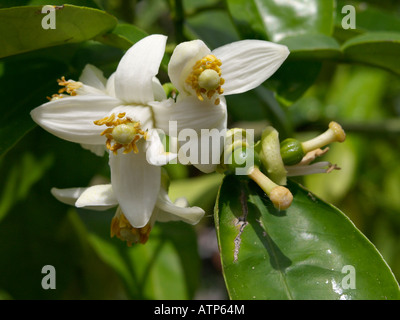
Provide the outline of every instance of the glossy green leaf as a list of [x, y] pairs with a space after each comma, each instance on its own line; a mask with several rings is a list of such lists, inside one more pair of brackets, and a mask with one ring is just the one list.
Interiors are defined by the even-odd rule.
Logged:
[[288, 60], [279, 68], [271, 78], [267, 80], [266, 85], [269, 89], [273, 90], [276, 94], [276, 98], [282, 105], [291, 106], [296, 101], [314, 84], [320, 73], [322, 65], [321, 61], [303, 60], [295, 61]]
[[34, 50], [47, 47], [70, 43], [76, 43], [91, 39], [98, 35], [113, 29], [117, 23], [117, 19], [106, 12], [97, 9], [67, 5], [58, 7], [54, 12], [55, 16], [55, 29], [44, 29], [42, 26], [42, 20], [46, 17], [47, 13], [42, 13], [42, 6], [22, 7], [17, 7], [0, 9], [0, 57], [4, 57]]
[[193, 39], [194, 38], [202, 39], [212, 50], [220, 46], [236, 41], [240, 40], [239, 36], [227, 12], [220, 10], [213, 10], [193, 16], [188, 18], [186, 23], [188, 31], [187, 32], [192, 34]]
[[146, 32], [140, 29], [133, 25], [127, 24], [118, 24], [111, 32], [100, 35], [94, 39], [105, 44], [125, 50], [129, 49], [133, 44], [140, 40], [148, 35]]
[[[344, 41], [365, 32], [377, 32], [375, 31], [384, 32], [400, 32], [400, 15], [394, 7], [390, 9], [390, 5], [388, 2], [389, 7], [385, 9], [380, 2], [379, 6], [372, 4], [367, 4], [363, 2], [350, 1], [346, 0], [339, 0], [336, 7], [335, 30], [335, 37]], [[346, 23], [350, 16], [348, 16], [349, 12], [342, 13], [342, 9], [347, 5], [351, 5], [355, 10], [355, 16], [351, 18], [355, 21], [355, 29], [343, 29], [342, 22]]]
[[263, 18], [260, 13], [258, 9], [256, 1], [228, 0], [227, 2], [230, 14], [237, 29], [242, 38], [264, 39], [268, 39], [268, 35], [265, 28]]
[[244, 37], [267, 39], [275, 42], [289, 36], [295, 36], [309, 33], [331, 35], [333, 30], [334, 0], [293, 0], [289, 1], [267, 0], [228, 0], [228, 7], [234, 21], [243, 38]]
[[[2, 0], [1, 5], [0, 3], [0, 8], [14, 7], [21, 6], [35, 6], [42, 5], [42, 6], [51, 4], [52, 5], [59, 6], [64, 5], [66, 1], [64, 0], [53, 0], [50, 2], [47, 0]], [[68, 3], [70, 5], [75, 5], [79, 6], [84, 5], [85, 7], [98, 8], [100, 7], [96, 4], [96, 0], [69, 0]]]
[[375, 33], [366, 33], [351, 39], [344, 43], [342, 47], [343, 52], [346, 58], [352, 61], [365, 63], [383, 68], [391, 71], [400, 74], [400, 64], [399, 60], [400, 52], [400, 33], [373, 32]]
[[288, 186], [294, 197], [291, 207], [285, 211], [277, 211], [270, 201], [256, 184], [241, 180], [234, 176], [226, 176], [220, 190], [215, 212], [215, 218], [224, 276], [230, 298], [237, 299], [400, 299], [399, 287], [391, 271], [377, 250], [343, 213], [334, 207], [324, 202], [296, 183], [289, 182]]
[[281, 40], [280, 43], [285, 45], [289, 48], [290, 52], [290, 59], [317, 59], [319, 60], [332, 58], [336, 58], [341, 55], [340, 46], [336, 40], [332, 37], [321, 34], [303, 34], [305, 35], [294, 36], [288, 37]]

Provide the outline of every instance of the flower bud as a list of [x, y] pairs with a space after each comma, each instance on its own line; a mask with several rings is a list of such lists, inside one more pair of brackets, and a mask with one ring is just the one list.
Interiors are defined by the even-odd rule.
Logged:
[[230, 174], [234, 174], [238, 168], [246, 168], [250, 169], [255, 166], [259, 167], [261, 163], [258, 155], [251, 146], [243, 147], [238, 147], [234, 149], [232, 153], [228, 159], [227, 169], [224, 173]]
[[303, 151], [302, 143], [298, 140], [292, 138], [288, 138], [281, 142], [280, 146], [280, 150], [282, 158], [283, 161], [285, 165], [294, 165], [300, 162], [304, 156], [305, 154], [304, 149]]

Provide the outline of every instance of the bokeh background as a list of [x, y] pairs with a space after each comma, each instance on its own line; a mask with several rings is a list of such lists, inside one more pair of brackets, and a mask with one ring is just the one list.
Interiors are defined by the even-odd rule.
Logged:
[[[207, 213], [203, 220], [195, 227], [178, 222], [156, 224], [147, 244], [128, 247], [118, 239], [110, 238], [109, 227], [114, 211], [98, 212], [79, 209], [62, 204], [51, 196], [50, 188], [82, 187], [109, 181], [108, 159], [98, 157], [78, 145], [58, 139], [35, 125], [29, 116], [29, 111], [47, 101], [46, 97], [58, 91], [56, 79], [64, 75], [68, 78], [77, 79], [87, 62], [97, 66], [108, 76], [114, 71], [125, 50], [96, 39], [73, 44], [66, 44], [0, 58], [1, 153], [0, 158], [0, 299], [227, 299], [227, 295], [221, 270], [213, 217], [213, 209], [219, 185], [223, 177], [217, 173], [205, 175], [191, 166], [166, 165], [171, 180], [170, 195], [172, 199], [185, 195], [191, 205], [203, 207]], [[399, 46], [387, 49], [398, 64], [391, 69], [335, 57], [325, 53], [319, 56], [304, 51], [285, 62], [286, 68], [257, 89], [227, 99], [230, 127], [254, 128], [258, 135], [267, 124], [278, 129], [282, 138], [294, 136], [305, 139], [325, 130], [329, 121], [334, 120], [342, 124], [348, 137], [345, 143], [333, 145], [325, 158], [339, 166], [342, 170], [298, 179], [312, 192], [341, 209], [379, 250], [397, 278], [400, 279], [400, 76]], [[167, 55], [178, 42], [200, 38], [212, 49], [243, 38], [263, 38], [262, 34], [252, 33], [235, 20], [234, 7], [242, 1], [194, 0], [177, 1], [157, 0], [101, 0], [77, 1], [67, 3], [101, 9], [118, 18], [119, 23], [133, 25], [148, 34], [159, 33], [168, 35]], [[372, 1], [337, 1], [332, 36], [340, 43], [368, 31], [400, 33], [400, 5], [398, 1]], [[352, 4], [357, 10], [357, 30], [344, 30], [341, 25], [343, 15], [340, 10], [346, 4]], [[56, 268], [56, 290], [45, 290], [41, 287], [42, 269], [47, 264]], [[0, 1], [0, 8], [28, 5], [60, 4], [64, 1], [7, 1]], [[162, 83], [168, 81], [165, 65], [158, 74]]]

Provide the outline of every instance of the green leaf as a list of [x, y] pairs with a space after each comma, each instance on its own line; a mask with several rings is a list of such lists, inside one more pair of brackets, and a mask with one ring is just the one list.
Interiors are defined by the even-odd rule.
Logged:
[[[42, 5], [42, 6], [51, 4], [52, 5], [56, 6], [60, 6], [65, 4], [65, 0], [53, 0], [50, 2], [47, 0], [2, 0], [2, 3], [0, 4], [0, 8], [12, 7], [23, 6], [35, 6]], [[86, 7], [99, 8], [99, 6], [94, 2], [97, 0], [69, 0], [68, 3], [70, 5], [76, 5], [78, 6], [83, 5]]]
[[266, 86], [277, 94], [276, 98], [283, 106], [291, 106], [296, 101], [314, 84], [320, 73], [322, 65], [322, 62], [309, 60], [288, 60], [279, 68], [271, 78], [266, 81]]
[[275, 42], [289, 36], [295, 36], [309, 33], [331, 35], [333, 30], [334, 0], [295, 0], [289, 1], [267, 0], [228, 0], [228, 7], [236, 26], [242, 37], [247, 38], [254, 38], [267, 39]]
[[43, 29], [42, 24], [42, 20], [46, 17], [47, 13], [41, 14], [42, 6], [22, 7], [17, 7], [0, 9], [0, 57], [4, 57], [34, 50], [47, 47], [70, 43], [77, 43], [91, 39], [112, 29], [116, 26], [117, 22], [116, 18], [105, 12], [97, 9], [68, 5], [64, 5], [55, 10], [55, 29]]
[[236, 31], [235, 26], [233, 25], [228, 13], [222, 10], [213, 10], [197, 14], [187, 19], [186, 23], [187, 31], [191, 36], [189, 37], [201, 39], [212, 49], [236, 41], [240, 40], [239, 36]]
[[[118, 239], [111, 239], [107, 232], [97, 230], [91, 234], [90, 239], [93, 247], [104, 262], [114, 269], [124, 283], [131, 299], [192, 299], [199, 283], [200, 262], [197, 250], [197, 240], [193, 227], [182, 222], [171, 222], [169, 223], [157, 223], [152, 230], [148, 241], [145, 245], [134, 244], [131, 248]], [[92, 219], [89, 212], [84, 212], [81, 217], [88, 223]], [[105, 228], [109, 228], [110, 218]]]
[[352, 61], [365, 63], [371, 65], [380, 67], [391, 71], [400, 75], [400, 64], [399, 60], [400, 52], [400, 33], [373, 32], [360, 35], [349, 40], [343, 44], [342, 49], [346, 58]]
[[325, 59], [331, 59], [336, 58], [341, 55], [341, 51], [340, 46], [336, 40], [332, 37], [321, 34], [305, 34], [301, 35], [293, 37], [293, 36], [282, 39], [279, 43], [286, 45], [290, 51], [290, 59], [309, 59], [311, 60], [316, 59], [320, 60]]
[[118, 24], [110, 33], [106, 33], [98, 36], [94, 39], [105, 44], [125, 50], [129, 49], [133, 44], [140, 40], [148, 35], [146, 32], [133, 25], [127, 24]]
[[[384, 7], [382, 3], [379, 3], [379, 7], [372, 4], [367, 4], [364, 2], [358, 2], [345, 0], [345, 1], [339, 0], [336, 7], [335, 32], [335, 38], [342, 40], [347, 40], [357, 35], [367, 32], [375, 32], [380, 31], [393, 32], [400, 32], [400, 16], [395, 8], [389, 9]], [[342, 8], [347, 5], [352, 5], [355, 9], [355, 17], [354, 15], [356, 29], [343, 29], [342, 24], [343, 19], [347, 18], [348, 13], [342, 13]]]
[[291, 207], [285, 211], [277, 211], [270, 201], [256, 184], [238, 179], [234, 176], [226, 176], [220, 189], [215, 211], [215, 218], [224, 276], [230, 298], [237, 299], [400, 299], [399, 287], [391, 271], [377, 250], [343, 213], [334, 207], [324, 202], [296, 183], [289, 181], [288, 186], [294, 197]]

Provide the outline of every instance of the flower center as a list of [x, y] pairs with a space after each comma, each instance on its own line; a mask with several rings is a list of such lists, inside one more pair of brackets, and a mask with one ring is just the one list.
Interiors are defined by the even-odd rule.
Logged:
[[129, 247], [134, 243], [139, 243], [143, 244], [147, 242], [151, 229], [150, 222], [141, 228], [134, 228], [129, 222], [119, 207], [118, 207], [117, 211], [111, 222], [111, 237], [117, 236], [121, 240], [126, 242]]
[[197, 96], [200, 101], [203, 101], [206, 96], [209, 100], [214, 99], [214, 104], [217, 105], [221, 102], [217, 95], [222, 94], [224, 90], [221, 87], [225, 81], [221, 76], [221, 68], [222, 62], [213, 55], [208, 55], [203, 58], [197, 61], [194, 66], [191, 72], [185, 82], [192, 87], [191, 88], [195, 90]]
[[99, 120], [94, 121], [94, 124], [100, 126], [105, 124], [108, 128], [104, 130], [101, 134], [107, 138], [106, 147], [116, 155], [119, 149], [124, 148], [123, 154], [130, 153], [128, 152], [132, 151], [137, 154], [139, 151], [136, 144], [138, 140], [142, 138], [147, 139], [147, 132], [143, 131], [140, 126], [140, 122], [134, 121], [128, 117], [125, 117], [126, 113], [119, 113], [116, 118], [115, 113], [110, 116]]

